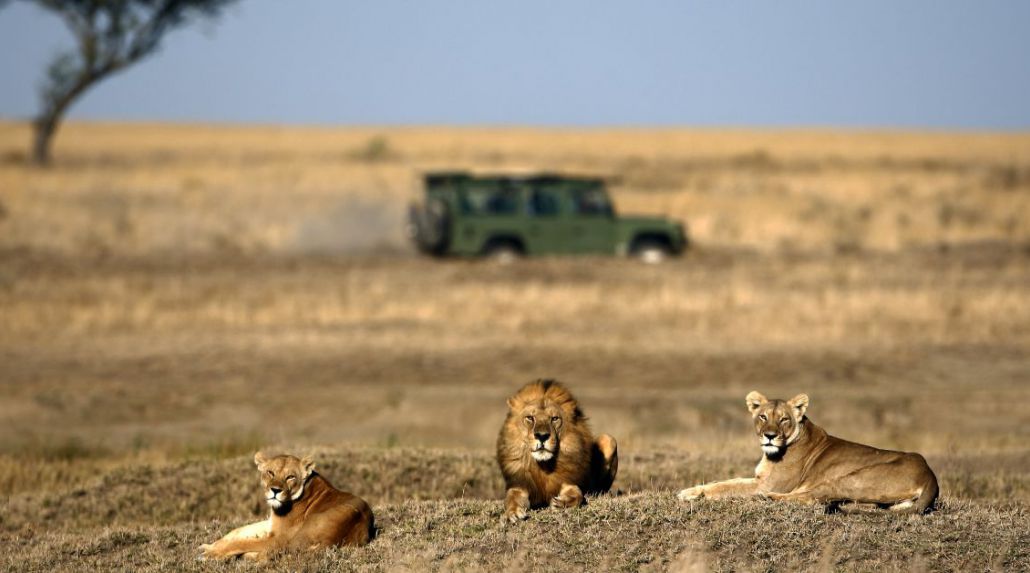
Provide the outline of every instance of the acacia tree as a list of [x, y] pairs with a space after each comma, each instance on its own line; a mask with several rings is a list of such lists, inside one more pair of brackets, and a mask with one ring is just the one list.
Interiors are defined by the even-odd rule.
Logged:
[[[194, 21], [219, 16], [223, 9], [236, 0], [26, 0], [61, 17], [75, 37], [76, 49], [58, 54], [49, 65], [40, 92], [41, 109], [34, 121], [33, 161], [39, 165], [49, 164], [51, 141], [65, 113], [73, 102], [95, 84], [156, 52], [164, 36], [170, 31]], [[7, 0], [0, 0], [1, 8]]]

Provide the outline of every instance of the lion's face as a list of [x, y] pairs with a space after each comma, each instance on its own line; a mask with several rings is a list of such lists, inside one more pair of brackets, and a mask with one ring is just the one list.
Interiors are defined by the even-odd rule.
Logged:
[[785, 451], [798, 437], [808, 404], [808, 397], [804, 394], [800, 394], [790, 400], [769, 400], [761, 394], [753, 391], [746, 396], [746, 404], [752, 415], [755, 431], [762, 449], [766, 456], [781, 456]]
[[514, 415], [520, 418], [525, 442], [535, 460], [539, 462], [545, 462], [551, 460], [558, 451], [561, 430], [564, 424], [563, 413], [558, 405], [548, 400], [543, 400], [522, 405], [518, 411], [513, 411]]
[[314, 463], [310, 458], [306, 457], [302, 459], [289, 455], [281, 455], [269, 457], [260, 452], [255, 455], [254, 460], [261, 477], [267, 503], [276, 512], [287, 512], [293, 502], [299, 500], [303, 494], [304, 488], [307, 481], [314, 472]]

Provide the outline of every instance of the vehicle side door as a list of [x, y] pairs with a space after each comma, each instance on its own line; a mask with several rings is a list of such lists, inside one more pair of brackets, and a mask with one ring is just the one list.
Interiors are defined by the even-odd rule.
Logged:
[[584, 254], [610, 254], [615, 252], [615, 237], [616, 229], [614, 211], [604, 186], [598, 183], [586, 186], [576, 186], [569, 190], [570, 213], [567, 220], [569, 237], [568, 242], [569, 252]]
[[567, 191], [560, 182], [550, 181], [535, 181], [527, 185], [527, 224], [526, 229], [527, 251], [532, 254], [559, 254], [571, 252], [569, 229], [569, 214], [570, 206], [567, 201]]

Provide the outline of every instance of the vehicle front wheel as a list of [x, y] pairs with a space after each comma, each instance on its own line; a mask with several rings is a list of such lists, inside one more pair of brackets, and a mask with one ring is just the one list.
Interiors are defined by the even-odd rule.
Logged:
[[500, 264], [511, 264], [523, 256], [521, 249], [516, 245], [506, 242], [499, 242], [487, 246], [484, 250], [483, 255], [487, 260]]
[[643, 241], [634, 246], [632, 253], [633, 256], [645, 264], [659, 264], [665, 262], [672, 253], [668, 246], [662, 243], [655, 241]]

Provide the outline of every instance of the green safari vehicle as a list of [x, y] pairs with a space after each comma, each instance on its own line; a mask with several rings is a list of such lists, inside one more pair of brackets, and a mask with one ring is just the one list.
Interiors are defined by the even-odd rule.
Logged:
[[654, 217], [616, 216], [603, 179], [544, 174], [527, 176], [505, 175], [475, 175], [463, 172], [428, 173], [424, 176], [425, 200], [410, 207], [408, 233], [421, 252], [435, 256], [482, 256], [505, 260], [528, 255], [607, 254], [635, 256], [646, 262], [655, 263], [683, 252], [688, 242], [683, 225], [677, 221]]

